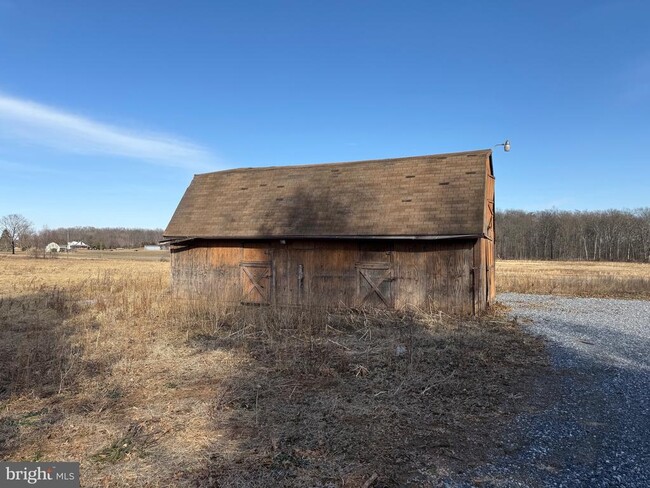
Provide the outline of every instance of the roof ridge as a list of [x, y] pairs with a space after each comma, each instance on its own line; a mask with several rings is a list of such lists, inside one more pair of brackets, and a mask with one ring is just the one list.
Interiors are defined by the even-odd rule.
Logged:
[[218, 174], [252, 171], [264, 171], [280, 169], [299, 168], [310, 168], [322, 166], [349, 165], [365, 163], [377, 163], [393, 161], [403, 161], [415, 159], [448, 157], [459, 156], [474, 154], [478, 156], [491, 154], [493, 150], [489, 149], [483, 149], [467, 151], [410, 156], [376, 159], [348, 161], [299, 164], [280, 165], [268, 166], [246, 167], [233, 168], [217, 171], [195, 174], [195, 176], [206, 176], [219, 173]]

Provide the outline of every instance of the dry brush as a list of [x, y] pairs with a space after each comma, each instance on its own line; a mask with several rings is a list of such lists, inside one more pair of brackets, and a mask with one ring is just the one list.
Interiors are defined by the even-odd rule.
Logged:
[[222, 306], [208, 300], [175, 300], [168, 290], [168, 262], [0, 259], [0, 334], [2, 339], [0, 389], [0, 458], [18, 460], [81, 460], [84, 486], [212, 486], [217, 479], [221, 486], [317, 485], [360, 486], [374, 476], [383, 486], [398, 486], [417, 476], [438, 476], [455, 467], [476, 463], [498, 447], [498, 426], [525, 405], [526, 385], [545, 364], [542, 344], [499, 315], [468, 321], [416, 311], [394, 313], [358, 310], [321, 311]]

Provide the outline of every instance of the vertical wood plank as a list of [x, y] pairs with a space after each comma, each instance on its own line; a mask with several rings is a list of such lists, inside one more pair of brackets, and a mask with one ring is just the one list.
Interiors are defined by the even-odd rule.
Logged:
[[427, 291], [428, 287], [427, 278], [427, 272], [426, 253], [421, 242], [403, 242], [401, 243], [396, 243], [394, 253], [394, 263], [395, 281], [394, 298], [396, 308], [401, 309], [410, 305], [424, 309], [427, 305]]

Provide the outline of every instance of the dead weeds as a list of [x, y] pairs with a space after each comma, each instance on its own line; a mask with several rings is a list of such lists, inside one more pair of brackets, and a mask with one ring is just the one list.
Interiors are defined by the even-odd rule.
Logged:
[[80, 461], [85, 486], [421, 486], [445, 474], [478, 463], [499, 450], [499, 428], [526, 404], [528, 382], [545, 366], [543, 345], [498, 313], [475, 320], [460, 320], [440, 314], [354, 310], [331, 312], [240, 307], [228, 308], [204, 302], [174, 301], [168, 293], [168, 266], [164, 263], [131, 263], [48, 260], [37, 261], [29, 260], [4, 260], [7, 272], [0, 277], [1, 380], [0, 389], [0, 459]]

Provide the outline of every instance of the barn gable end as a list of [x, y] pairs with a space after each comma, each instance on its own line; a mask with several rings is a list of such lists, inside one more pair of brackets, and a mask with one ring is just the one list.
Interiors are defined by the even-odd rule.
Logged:
[[466, 314], [481, 312], [494, 297], [494, 181], [490, 150], [371, 161], [298, 166], [240, 169], [195, 175], [163, 235], [172, 242], [172, 273], [174, 289], [179, 292], [214, 295], [217, 299], [271, 305], [336, 305], [396, 308], [412, 305]]

